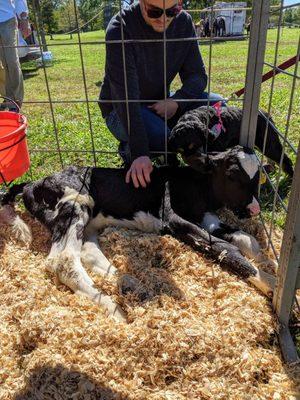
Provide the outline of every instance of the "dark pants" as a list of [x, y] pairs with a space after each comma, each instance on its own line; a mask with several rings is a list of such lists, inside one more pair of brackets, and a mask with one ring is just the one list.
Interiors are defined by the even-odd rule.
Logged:
[[[164, 153], [166, 149], [166, 144], [172, 129], [176, 124], [181, 115], [178, 111], [174, 117], [167, 121], [167, 127], [164, 120], [146, 106], [142, 105], [141, 110], [142, 117], [147, 134], [149, 143], [149, 149], [151, 153], [151, 158], [154, 158]], [[130, 158], [129, 137], [120, 120], [115, 110], [113, 110], [105, 119], [108, 128], [120, 143], [119, 150], [120, 155], [126, 163], [130, 163]], [[212, 105], [219, 101], [225, 102], [224, 100], [219, 94], [210, 93], [209, 99], [210, 101], [210, 105]], [[206, 102], [202, 103], [191, 103], [190, 110], [206, 104]], [[208, 100], [208, 93], [204, 91], [202, 99], [204, 100]]]

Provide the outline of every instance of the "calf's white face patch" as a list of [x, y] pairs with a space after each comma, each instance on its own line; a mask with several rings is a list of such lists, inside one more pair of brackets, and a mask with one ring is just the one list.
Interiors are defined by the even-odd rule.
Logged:
[[249, 154], [242, 151], [241, 151], [239, 152], [238, 153], [238, 157], [242, 167], [248, 175], [250, 179], [253, 179], [258, 170], [259, 164], [258, 166], [258, 161], [255, 155], [256, 154]]

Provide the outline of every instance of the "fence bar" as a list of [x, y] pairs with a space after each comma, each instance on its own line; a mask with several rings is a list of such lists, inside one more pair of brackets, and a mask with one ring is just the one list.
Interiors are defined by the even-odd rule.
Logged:
[[[269, 126], [270, 126], [275, 130], [277, 135], [283, 140], [284, 140], [289, 147], [290, 149], [294, 154], [295, 155], [297, 155], [297, 151], [295, 147], [293, 145], [288, 138], [285, 138], [285, 135], [280, 132], [277, 127], [273, 124], [271, 120], [269, 118]], [[268, 117], [267, 117], [262, 113], [260, 113], [261, 116], [267, 121], [268, 121]]]
[[209, 119], [208, 114], [209, 116], [209, 110], [210, 102], [209, 98], [211, 90], [211, 79], [212, 59], [212, 36], [213, 16], [213, 12], [214, 6], [212, 2], [211, 7], [211, 11], [210, 18], [209, 16], [211, 29], [209, 40], [210, 40], [209, 45], [209, 57], [208, 72], [208, 76], [207, 89], [208, 93], [207, 106], [206, 104], [207, 110], [206, 123], [205, 142], [205, 146], [204, 150], [206, 154], [208, 151], [208, 147], [209, 127]]
[[[295, 91], [296, 83], [296, 78], [298, 67], [298, 62], [300, 51], [300, 38], [299, 36], [298, 49], [298, 53], [295, 66], [295, 72], [292, 83], [290, 98], [289, 107], [287, 117], [286, 127], [284, 136], [283, 145], [282, 151], [280, 159], [279, 168], [276, 181], [276, 193], [278, 193], [279, 183], [282, 167], [283, 160], [286, 146], [286, 141], [289, 129], [292, 112], [293, 107], [293, 103]], [[272, 231], [274, 224], [276, 201], [276, 199], [274, 195], [273, 209], [272, 214], [272, 218], [270, 226], [270, 236], [272, 236]]]
[[[108, 40], [102, 39], [104, 40], [92, 41], [84, 41], [80, 44], [85, 45], [95, 45], [116, 44], [120, 44], [125, 43], [123, 44], [146, 43], [163, 43], [163, 39], [124, 39], [124, 43], [122, 40]], [[188, 38], [166, 38], [166, 42], [186, 42], [199, 41], [209, 44], [211, 39], [205, 37], [197, 36]], [[242, 41], [248, 37], [245, 36], [217, 37], [212, 37], [212, 41]], [[66, 46], [77, 46], [79, 41], [72, 41], [74, 42], [47, 43], [47, 47]], [[4, 48], [26, 48], [29, 46], [23, 45], [13, 46], [11, 45], [3, 45]], [[34, 47], [40, 47], [38, 46], [31, 46]], [[273, 43], [272, 41], [267, 43]]]
[[295, 77], [296, 79], [300, 79], [300, 76], [296, 75], [296, 77], [294, 74], [287, 72], [284, 70], [271, 64], [267, 62], [264, 62], [264, 64], [273, 68], [277, 71], [283, 74], [287, 75], [291, 77]]
[[[166, 15], [164, 12], [163, 24], [164, 22], [163, 43], [163, 51], [164, 73], [164, 99], [165, 103], [164, 112], [164, 152], [165, 153], [164, 158], [164, 162], [167, 166], [168, 162], [168, 127], [167, 112], [167, 108], [166, 103], [168, 91], [167, 88], [167, 45], [166, 38], [167, 40], [166, 31]], [[163, 9], [166, 10], [166, 7], [165, 0], [163, 0]], [[164, 212], [163, 215], [164, 217]]]
[[[130, 110], [129, 105], [129, 94], [127, 76], [127, 65], [126, 58], [125, 41], [124, 28], [124, 24], [122, 12], [123, 8], [122, 7], [122, 2], [123, 1], [119, 0], [119, 9], [121, 25], [121, 37], [122, 53], [123, 75], [124, 82], [125, 100], [126, 109], [127, 123], [127, 130], [128, 138], [130, 138], [131, 130]], [[130, 158], [131, 156], [131, 147], [130, 149]]]
[[[108, 100], [98, 99], [92, 100], [74, 99], [72, 100], [53, 100], [52, 103], [63, 104], [68, 104], [87, 103], [85, 102], [94, 103], [129, 103], [152, 103], [157, 102], [162, 100], [160, 99], [133, 99]], [[207, 99], [200, 99], [194, 98], [196, 99], [176, 99], [176, 102], [197, 102], [202, 103], [200, 102], [207, 104]], [[24, 101], [23, 104], [47, 104], [50, 102], [46, 100], [37, 100], [35, 101]], [[229, 98], [230, 99], [224, 98], [227, 101], [241, 101], [241, 99]]]
[[[279, 8], [278, 6], [272, 6], [270, 11], [270, 15], [272, 13], [274, 13], [278, 12], [280, 8], [283, 9], [281, 10], [285, 10], [291, 8], [295, 8], [299, 6], [300, 4], [300, 2], [297, 3], [289, 5], [283, 6]], [[278, 8], [275, 8], [276, 7]]]
[[297, 279], [299, 275], [300, 257], [300, 204], [299, 200], [300, 196], [300, 144], [299, 144], [296, 164], [288, 208], [287, 218], [283, 238], [280, 255], [279, 269], [277, 276], [277, 281], [273, 299], [273, 305], [280, 323], [279, 337], [284, 358], [289, 363], [299, 361], [295, 347], [288, 331], [288, 326], [290, 314], [293, 305], [295, 293], [297, 286]]
[[[39, 50], [40, 48], [43, 69], [45, 81], [48, 97], [48, 101], [50, 108], [56, 143], [58, 151], [60, 162], [61, 168], [64, 168], [64, 163], [61, 152], [60, 151], [60, 144], [58, 131], [55, 116], [50, 88], [48, 78], [45, 62], [43, 55], [42, 47], [39, 43]], [[37, 30], [38, 40], [41, 44], [41, 33], [40, 35], [42, 21], [41, 17], [38, 13], [39, 5], [39, 0], [35, 0], [37, 2], [33, 3], [34, 7], [34, 20]], [[38, 5], [38, 9], [35, 8], [36, 3]]]
[[[80, 58], [82, 73], [83, 83], [85, 96], [87, 112], [91, 141], [93, 151], [95, 151], [95, 146], [93, 130], [89, 102], [87, 87], [85, 68], [84, 64], [82, 46], [80, 34], [80, 30], [78, 29], [77, 33], [78, 37], [78, 42], [79, 48]], [[77, 8], [76, 0], [73, 0], [74, 11], [77, 28], [78, 28], [79, 24]], [[93, 156], [94, 162], [94, 166], [96, 166], [97, 160], [96, 162], [95, 152]]]
[[[73, 99], [68, 100], [52, 100], [52, 104], [77, 104], [89, 102], [90, 103], [126, 103], [126, 100], [109, 100], [97, 99], [93, 100], [89, 99], [90, 100], [77, 99], [79, 100]], [[129, 99], [127, 103], [152, 103], [160, 101], [162, 99], [155, 99], [157, 100], [149, 99], [145, 100], [141, 99]], [[207, 104], [207, 99], [176, 99], [176, 102], [196, 102], [203, 103]], [[47, 104], [50, 102], [46, 100], [35, 100], [31, 101], [29, 100], [22, 103], [23, 104], [29, 104], [27, 105], [33, 104], [40, 105]], [[234, 102], [240, 102], [244, 100], [240, 98], [229, 97], [229, 98], [224, 97], [224, 99], [227, 103], [231, 101]], [[296, 155], [296, 151], [292, 145], [293, 144], [289, 144], [292, 150]], [[280, 136], [283, 138], [283, 136], [278, 130]]]
[[[93, 154], [94, 150], [89, 150], [69, 149], [61, 149], [60, 151], [64, 153], [70, 153], [89, 154]], [[58, 154], [58, 150], [54, 149], [35, 148], [30, 150], [31, 153], [49, 153], [54, 154], [52, 153]], [[112, 151], [106, 150], [95, 150], [95, 153], [104, 154], [114, 154], [118, 155], [120, 151], [116, 150], [110, 150]], [[154, 154], [161, 155], [161, 151], [151, 151], [150, 154]], [[177, 154], [174, 152], [168, 151], [168, 154]]]
[[[270, 8], [270, 13], [272, 12], [276, 12], [281, 8], [282, 8], [282, 10], [299, 6], [300, 4], [300, 2], [294, 4], [281, 7], [280, 6], [276, 5], [272, 5]], [[185, 11], [189, 13], [196, 12], [210, 12], [210, 8], [206, 7], [208, 8], [198, 9], [191, 9], [189, 10], [184, 8]], [[215, 9], [214, 7], [214, 11], [232, 11], [233, 9], [234, 8], [220, 8], [216, 7]], [[250, 10], [253, 8], [251, 7], [237, 7], [233, 10], [240, 10], [238, 11], [245, 10]]]
[[254, 147], [259, 102], [262, 78], [263, 66], [266, 42], [268, 21], [268, 13], [270, 4], [270, 0], [259, 0], [254, 2], [252, 13], [252, 26], [258, 28], [250, 30], [250, 37], [248, 57], [246, 79], [243, 113], [243, 118], [241, 128], [240, 144], [252, 148]]
[[[261, 222], [263, 226], [263, 228], [268, 238], [269, 238], [269, 235], [268, 228], [264, 220], [264, 219], [260, 213], [259, 217]], [[273, 244], [272, 239], [270, 242], [272, 251], [277, 263], [279, 263], [279, 257]]]
[[288, 326], [284, 325], [280, 325], [278, 335], [279, 333], [279, 341], [283, 357], [285, 362], [288, 364], [298, 363], [299, 361], [298, 355], [289, 329]]
[[[266, 146], [268, 134], [270, 119], [272, 102], [273, 98], [274, 88], [275, 78], [276, 74], [275, 65], [277, 65], [278, 53], [280, 37], [281, 30], [280, 29], [280, 25], [282, 21], [283, 14], [281, 9], [279, 18], [277, 30], [277, 34], [275, 50], [274, 61], [274, 65], [272, 66], [273, 70], [272, 72], [273, 72], [271, 84], [271, 88], [270, 92], [268, 109], [267, 116], [266, 125], [264, 135], [263, 148], [261, 158], [261, 164], [263, 164], [265, 155]], [[259, 189], [258, 191], [260, 196], [261, 185], [259, 183]], [[281, 6], [283, 6], [283, 0], [281, 0]], [[274, 193], [278, 193], [278, 187]], [[270, 233], [270, 237], [272, 238], [271, 231]], [[275, 200], [275, 195], [274, 197], [274, 202]], [[270, 240], [269, 238], [269, 242], [270, 244]], [[269, 248], [269, 243], [268, 246]]]

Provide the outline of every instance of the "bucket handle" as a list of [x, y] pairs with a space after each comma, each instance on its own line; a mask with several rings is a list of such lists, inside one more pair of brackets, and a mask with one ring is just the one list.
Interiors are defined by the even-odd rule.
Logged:
[[20, 121], [22, 124], [17, 129], [3, 137], [4, 139], [5, 137], [5, 141], [10, 139], [13, 136], [20, 133], [21, 132], [27, 128], [27, 120], [25, 116], [24, 115], [20, 115]]
[[19, 139], [18, 140], [18, 141], [2, 149], [0, 149], [0, 152], [5, 151], [13, 147], [18, 144], [26, 138], [26, 134], [25, 134]]
[[18, 113], [20, 113], [20, 107], [15, 101], [8, 97], [1, 95], [0, 94], [0, 98], [4, 98], [2, 99], [7, 100], [14, 104], [17, 108], [18, 109]]
[[[22, 125], [13, 132], [6, 136], [8, 137], [14, 135], [20, 131], [26, 129], [27, 125], [27, 121], [25, 117], [21, 115], [20, 116], [20, 122], [22, 122]], [[4, 96], [0, 94], [0, 98], [2, 98], [9, 101], [15, 105], [18, 111], [18, 114], [20, 114], [20, 107], [15, 101], [8, 97]], [[1, 177], [3, 182], [6, 187], [10, 187], [8, 186], [13, 182], [7, 183], [9, 182], [6, 182], [5, 178], [1, 171], [0, 172], [0, 177]], [[15, 145], [25, 139], [26, 135], [25, 133], [16, 143], [15, 143], [11, 146], [9, 146], [2, 150], [5, 150]]]
[[19, 122], [23, 124], [20, 126], [14, 131], [9, 134], [4, 138], [9, 139], [9, 137], [14, 135], [27, 128], [27, 120], [25, 116], [20, 114], [20, 108], [18, 104], [15, 101], [8, 97], [1, 95], [0, 94], [0, 98], [2, 98], [11, 102], [17, 107], [19, 116]]

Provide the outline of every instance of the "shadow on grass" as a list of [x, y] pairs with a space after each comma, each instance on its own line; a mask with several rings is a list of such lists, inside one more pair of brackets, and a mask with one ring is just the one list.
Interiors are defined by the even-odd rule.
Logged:
[[39, 73], [35, 71], [38, 71], [38, 68], [34, 70], [26, 70], [24, 71], [23, 69], [23, 79], [26, 80], [37, 77], [39, 74]]

